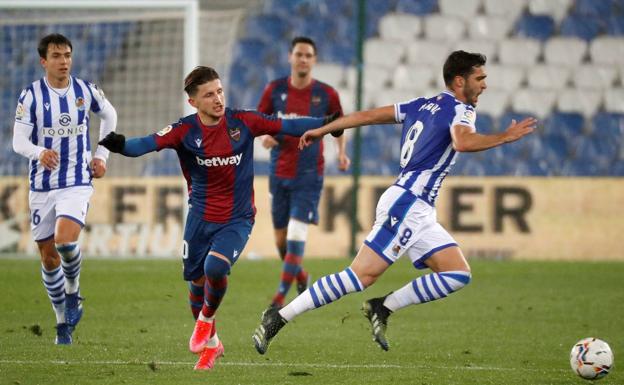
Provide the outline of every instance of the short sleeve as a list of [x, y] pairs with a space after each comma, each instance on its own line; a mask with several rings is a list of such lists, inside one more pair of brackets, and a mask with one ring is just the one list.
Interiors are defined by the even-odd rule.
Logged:
[[471, 128], [473, 132], [476, 132], [476, 127], [475, 123], [476, 119], [476, 112], [473, 107], [463, 104], [457, 104], [455, 107], [455, 113], [450, 127], [457, 125], [467, 126]]
[[260, 112], [266, 114], [274, 114], [273, 104], [271, 98], [273, 87], [273, 83], [269, 83], [265, 88], [262, 95], [259, 103], [257, 109]]
[[30, 126], [34, 125], [36, 118], [35, 111], [35, 101], [34, 101], [32, 89], [29, 88], [22, 90], [18, 101], [15, 114], [15, 122], [26, 124]]
[[340, 102], [339, 93], [334, 89], [330, 87], [329, 96], [329, 103], [327, 115], [331, 115], [335, 113], [336, 112], [338, 112], [341, 117], [344, 113]]
[[408, 111], [411, 109], [417, 109], [424, 99], [425, 98], [417, 98], [411, 100], [394, 104], [395, 118], [396, 123], [401, 123], [404, 121]]

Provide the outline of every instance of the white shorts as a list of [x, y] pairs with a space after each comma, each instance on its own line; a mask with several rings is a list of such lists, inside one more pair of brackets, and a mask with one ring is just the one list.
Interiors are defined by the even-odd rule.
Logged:
[[383, 193], [377, 205], [375, 222], [371, 231], [365, 240], [365, 244], [372, 248], [376, 253], [391, 265], [404, 254], [407, 254], [416, 268], [423, 269], [427, 267], [423, 262], [436, 252], [445, 248], [458, 245], [452, 236], [438, 223], [435, 208], [402, 187], [393, 185]]
[[89, 205], [89, 201], [93, 193], [93, 186], [76, 186], [60, 189], [51, 190], [46, 192], [30, 191], [29, 196], [30, 217], [31, 229], [35, 241], [40, 241], [48, 239], [54, 235], [56, 220], [60, 217], [64, 217], [74, 221], [82, 226], [84, 226]]

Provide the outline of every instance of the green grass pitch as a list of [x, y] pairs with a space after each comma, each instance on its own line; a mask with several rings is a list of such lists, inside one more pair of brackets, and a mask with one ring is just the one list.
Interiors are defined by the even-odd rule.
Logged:
[[[0, 259], [0, 384], [340, 384], [497, 384], [584, 384], [569, 368], [569, 353], [573, 344], [582, 337], [594, 336], [607, 340], [615, 353], [615, 369], [599, 384], [624, 384], [624, 373], [617, 368], [624, 348], [624, 263], [506, 262], [472, 262], [473, 282], [463, 290], [443, 300], [404, 309], [391, 316], [387, 335], [391, 344], [390, 352], [384, 352], [372, 342], [367, 322], [359, 310], [363, 299], [384, 294], [403, 285], [419, 273], [403, 260], [390, 268], [380, 281], [364, 293], [352, 294], [331, 305], [302, 315], [286, 326], [273, 342], [266, 355], [257, 355], [250, 337], [277, 286], [279, 261], [239, 261], [230, 276], [228, 292], [218, 312], [218, 330], [225, 347], [225, 355], [211, 372], [193, 372], [196, 357], [186, 349], [193, 326], [179, 261], [145, 260], [118, 261], [104, 260], [86, 260], [83, 265], [81, 283], [85, 304], [85, 315], [74, 335], [74, 345], [60, 347], [53, 344], [55, 330], [52, 310], [40, 280], [39, 263], [35, 260]], [[306, 266], [314, 277], [337, 271], [348, 264], [348, 260], [305, 260]]]

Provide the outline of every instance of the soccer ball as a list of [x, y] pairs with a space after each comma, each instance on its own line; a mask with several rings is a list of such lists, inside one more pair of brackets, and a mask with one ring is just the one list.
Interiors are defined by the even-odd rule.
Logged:
[[608, 344], [600, 339], [590, 337], [578, 341], [573, 347], [570, 354], [570, 362], [572, 370], [584, 379], [600, 379], [608, 374], [613, 364], [613, 354]]

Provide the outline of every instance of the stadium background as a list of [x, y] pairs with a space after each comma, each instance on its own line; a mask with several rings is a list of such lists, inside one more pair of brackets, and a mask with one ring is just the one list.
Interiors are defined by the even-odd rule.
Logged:
[[[624, 0], [365, 0], [365, 19], [358, 17], [358, 1], [337, 0], [203, 1], [197, 3], [199, 50], [190, 56], [199, 64], [214, 66], [224, 78], [229, 107], [254, 108], [267, 81], [289, 73], [287, 56], [290, 38], [304, 34], [316, 39], [319, 50], [314, 76], [338, 88], [345, 112], [355, 111], [358, 98], [358, 69], [362, 69], [361, 108], [384, 105], [422, 95], [432, 95], [442, 89], [441, 66], [446, 55], [455, 48], [481, 52], [488, 56], [488, 88], [479, 102], [477, 126], [482, 133], [503, 130], [512, 119], [532, 114], [540, 119], [539, 131], [522, 141], [478, 154], [461, 154], [439, 198], [439, 219], [458, 240], [470, 258], [505, 259], [624, 259], [616, 240], [624, 229], [624, 146]], [[100, 84], [119, 113], [118, 131], [133, 137], [157, 131], [186, 113], [181, 81], [189, 64], [184, 7], [172, 8], [169, 1], [127, 1], [135, 7], [83, 8], [78, 1], [39, 2], [39, 8], [1, 1], [0, 6], [0, 53], [3, 59], [0, 82], [0, 249], [4, 255], [36, 255], [28, 228], [26, 161], [12, 151], [11, 141], [15, 104], [21, 88], [42, 75], [36, 48], [37, 41], [50, 31], [67, 35], [74, 44], [73, 74]], [[88, 257], [179, 257], [184, 207], [184, 187], [175, 153], [165, 151], [138, 159], [110, 157], [106, 179], [95, 181], [96, 190], [82, 242]], [[356, 245], [371, 225], [377, 198], [398, 172], [399, 125], [362, 127], [358, 185]], [[332, 141], [328, 141], [326, 186], [320, 207], [322, 223], [311, 231], [306, 254], [317, 257], [345, 256], [351, 252], [352, 177], [337, 172]], [[275, 258], [267, 192], [268, 152], [255, 146], [257, 223], [244, 258]], [[361, 19], [364, 27], [363, 62], [358, 66], [358, 24]], [[351, 157], [356, 141], [353, 129], [348, 134]], [[92, 144], [97, 140], [97, 117], [91, 126]]]

